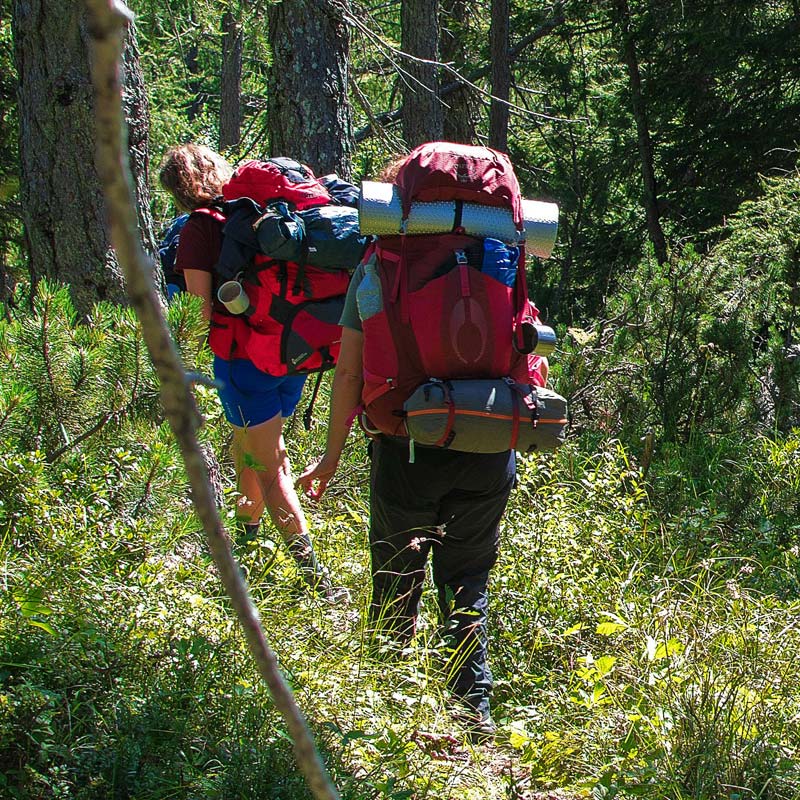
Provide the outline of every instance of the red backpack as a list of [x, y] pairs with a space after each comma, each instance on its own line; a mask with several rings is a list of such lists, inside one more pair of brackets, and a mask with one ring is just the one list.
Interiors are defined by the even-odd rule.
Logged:
[[510, 210], [517, 229], [523, 232], [524, 224], [520, 187], [512, 166], [506, 154], [484, 147], [441, 142], [421, 144], [406, 157], [395, 179], [400, 194], [403, 219], [408, 217], [412, 202], [428, 202], [440, 200], [454, 200], [488, 206], [500, 207]]
[[[451, 234], [382, 236], [366, 254], [364, 280], [357, 290], [363, 329], [363, 423], [368, 432], [408, 437], [406, 402], [419, 387], [434, 379], [445, 381], [464, 379], [507, 379], [509, 384], [545, 386], [547, 361], [533, 354], [530, 333], [539, 317], [527, 294], [521, 193], [508, 156], [488, 148], [438, 142], [417, 147], [403, 163], [395, 180], [400, 194], [405, 221], [414, 202], [450, 200], [509, 208], [521, 234], [516, 272], [508, 282], [502, 282], [480, 271], [484, 241], [463, 234], [457, 227]], [[439, 445], [450, 446], [454, 436], [450, 429]], [[509, 441], [497, 444], [495, 451], [509, 447]], [[367, 310], [377, 296], [379, 302]]]
[[274, 260], [260, 254], [252, 222], [265, 207], [276, 201], [284, 201], [293, 210], [299, 211], [332, 203], [331, 196], [309, 168], [291, 159], [277, 158], [266, 161], [248, 161], [239, 166], [223, 189], [222, 211], [217, 218], [225, 221], [223, 247], [217, 267], [220, 280], [239, 279], [251, 304], [247, 314], [233, 315], [217, 307], [212, 316], [209, 340], [212, 351], [223, 359], [246, 358], [263, 371], [274, 376], [321, 371], [334, 366], [338, 357], [341, 335], [339, 321], [349, 280], [347, 265], [338, 270], [321, 269], [310, 264]]

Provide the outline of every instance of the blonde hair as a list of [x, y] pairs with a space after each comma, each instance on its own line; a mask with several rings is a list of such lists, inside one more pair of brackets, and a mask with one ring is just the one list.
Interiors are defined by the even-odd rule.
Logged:
[[181, 208], [190, 211], [208, 204], [221, 193], [221, 188], [232, 176], [233, 168], [223, 157], [206, 146], [188, 143], [171, 148], [163, 158], [159, 172], [159, 181], [164, 188], [171, 193]]

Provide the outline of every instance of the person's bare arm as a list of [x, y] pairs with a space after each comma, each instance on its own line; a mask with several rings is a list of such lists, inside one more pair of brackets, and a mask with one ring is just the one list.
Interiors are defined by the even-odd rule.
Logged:
[[202, 313], [205, 320], [210, 322], [212, 307], [212, 276], [210, 272], [194, 269], [185, 269], [183, 274], [185, 279], [188, 293], [201, 297], [203, 302]]
[[295, 483], [312, 499], [319, 499], [323, 494], [335, 472], [349, 432], [354, 412], [360, 403], [363, 384], [362, 359], [362, 332], [344, 327], [339, 356], [334, 375], [325, 453], [319, 461], [307, 467]]

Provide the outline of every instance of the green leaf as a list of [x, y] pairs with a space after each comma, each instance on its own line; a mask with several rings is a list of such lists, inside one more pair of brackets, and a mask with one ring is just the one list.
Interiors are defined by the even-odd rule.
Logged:
[[620, 631], [627, 629], [627, 625], [623, 623], [609, 621], [600, 623], [597, 625], [596, 632], [599, 635], [609, 636]]
[[34, 626], [40, 628], [48, 633], [55, 636], [57, 632], [51, 625], [46, 622], [34, 619], [28, 619], [29, 623]]
[[48, 616], [53, 613], [52, 609], [43, 604], [44, 593], [41, 588], [36, 588], [28, 591], [18, 590], [13, 593], [14, 600], [18, 605], [21, 613], [23, 617], [28, 618], [35, 616]]
[[612, 656], [601, 656], [595, 663], [596, 677], [601, 678], [610, 673], [616, 662], [616, 657]]

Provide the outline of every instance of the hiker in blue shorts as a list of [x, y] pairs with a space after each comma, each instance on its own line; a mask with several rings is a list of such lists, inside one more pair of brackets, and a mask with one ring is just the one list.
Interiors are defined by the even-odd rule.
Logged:
[[[232, 452], [239, 491], [237, 517], [242, 526], [243, 540], [255, 540], [265, 509], [297, 563], [306, 582], [328, 601], [345, 599], [345, 592], [334, 588], [326, 571], [316, 558], [305, 517], [295, 488], [282, 432], [284, 420], [294, 413], [306, 379], [305, 375], [272, 376], [259, 369], [247, 358], [239, 357], [231, 345], [228, 359], [215, 354], [213, 375], [220, 385], [219, 394], [226, 418], [233, 428]], [[227, 313], [217, 297], [217, 280], [215, 268], [221, 249], [224, 218], [218, 208], [222, 186], [232, 177], [233, 169], [221, 156], [205, 146], [186, 144], [168, 150], [160, 169], [160, 182], [172, 195], [178, 208], [191, 214], [181, 231], [174, 269], [185, 278], [187, 291], [203, 299], [203, 317], [210, 322], [212, 337], [218, 331]]]

